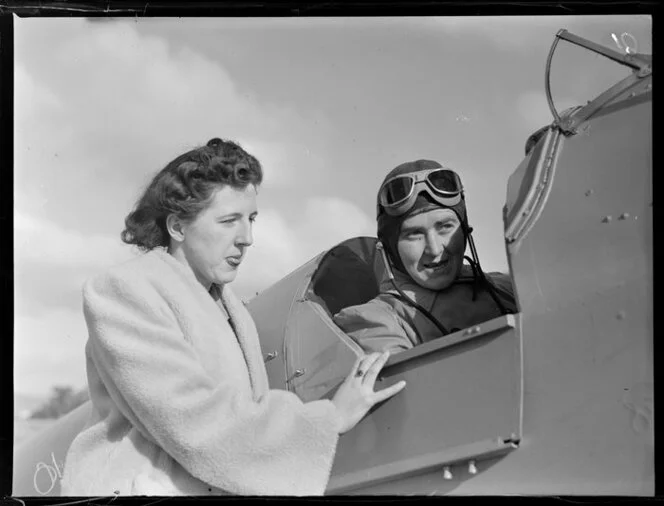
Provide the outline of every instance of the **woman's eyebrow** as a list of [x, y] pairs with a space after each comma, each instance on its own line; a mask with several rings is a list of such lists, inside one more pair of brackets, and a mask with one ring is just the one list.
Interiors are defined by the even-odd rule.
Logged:
[[217, 216], [217, 219], [224, 219], [235, 218], [239, 218], [243, 215], [241, 213], [235, 212], [234, 213], [230, 213], [224, 214]]

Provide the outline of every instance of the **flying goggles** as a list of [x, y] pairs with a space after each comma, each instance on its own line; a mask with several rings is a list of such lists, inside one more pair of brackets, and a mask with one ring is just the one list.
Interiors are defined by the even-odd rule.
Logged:
[[[450, 169], [440, 167], [432, 169], [398, 175], [386, 181], [380, 188], [378, 202], [384, 209], [387, 214], [393, 216], [399, 216], [405, 213], [413, 206], [418, 194], [422, 191], [426, 191], [434, 201], [444, 206], [450, 207], [459, 203], [463, 196], [463, 189], [461, 181], [457, 173]], [[421, 186], [416, 191], [417, 185]]]

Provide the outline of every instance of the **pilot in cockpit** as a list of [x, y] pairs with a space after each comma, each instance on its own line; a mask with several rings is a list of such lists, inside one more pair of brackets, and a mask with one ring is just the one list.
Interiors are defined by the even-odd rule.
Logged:
[[[508, 313], [517, 312], [512, 284], [509, 276], [500, 272], [484, 273], [481, 268], [468, 222], [464, 194], [460, 178], [454, 171], [443, 167], [436, 161], [419, 160], [399, 165], [386, 176], [378, 192], [377, 211], [377, 234], [388, 274], [380, 283], [380, 294], [365, 304], [344, 308], [334, 316], [334, 321], [367, 352], [388, 350], [398, 352]], [[468, 246], [472, 257], [464, 256]]]

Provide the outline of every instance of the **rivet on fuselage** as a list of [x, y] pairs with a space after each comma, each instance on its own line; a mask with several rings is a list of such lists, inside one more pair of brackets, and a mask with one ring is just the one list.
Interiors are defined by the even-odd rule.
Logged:
[[617, 218], [620, 220], [624, 220], [630, 217], [629, 213], [623, 213]]
[[623, 320], [626, 316], [626, 315], [625, 311], [622, 311], [622, 310], [617, 313], [616, 318], [619, 320]]
[[608, 223], [612, 221], [612, 216], [610, 215], [606, 215], [602, 220], [603, 223]]
[[589, 196], [594, 193], [594, 190], [592, 189], [590, 189], [585, 192], [585, 196]]

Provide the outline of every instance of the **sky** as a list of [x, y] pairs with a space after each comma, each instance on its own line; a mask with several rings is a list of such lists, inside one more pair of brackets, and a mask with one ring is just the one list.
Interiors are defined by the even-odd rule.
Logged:
[[[215, 137], [235, 140], [262, 162], [265, 176], [258, 197], [259, 214], [254, 230], [254, 240], [233, 287], [245, 301], [323, 251], [348, 238], [363, 235], [375, 236], [375, 194], [386, 173], [402, 162], [430, 158], [456, 170], [464, 182], [469, 217], [483, 269], [507, 271], [502, 216], [508, 178], [522, 160], [527, 136], [553, 120], [544, 93], [545, 62], [555, 34], [560, 28], [623, 52], [621, 34], [635, 52], [651, 53], [652, 25], [650, 16], [603, 16], [550, 17], [175, 18], [109, 19], [15, 18], [14, 197], [15, 393], [47, 396], [54, 385], [86, 386], [84, 350], [87, 332], [82, 312], [81, 287], [86, 279], [138, 253], [120, 241], [124, 219], [153, 175], [176, 156]], [[558, 111], [587, 102], [628, 73], [625, 67], [565, 42], [559, 44], [550, 70], [553, 99]]]

